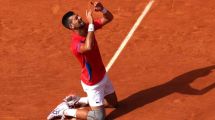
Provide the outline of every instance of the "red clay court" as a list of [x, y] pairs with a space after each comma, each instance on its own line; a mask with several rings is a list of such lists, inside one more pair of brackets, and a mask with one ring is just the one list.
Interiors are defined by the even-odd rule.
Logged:
[[[215, 120], [215, 46], [215, 1], [211, 0], [155, 0], [154, 4], [134, 33], [122, 52], [111, 68], [108, 73], [115, 87], [119, 99], [120, 105], [120, 109], [107, 109], [108, 119], [125, 120]], [[69, 10], [75, 11], [85, 18], [85, 11], [89, 6], [89, 0], [0, 0], [0, 77], [0, 120], [44, 120], [53, 108], [69, 93], [75, 93], [82, 96], [85, 96], [80, 84], [79, 76], [80, 74], [80, 66], [78, 62], [71, 53], [69, 48], [70, 40], [70, 31], [66, 30], [61, 24], [61, 18], [64, 13]], [[101, 0], [105, 7], [111, 11], [115, 18], [111, 23], [96, 33], [97, 38], [104, 63], [106, 66], [138, 18], [149, 2], [149, 0]], [[99, 14], [95, 13], [94, 18], [99, 17]]]

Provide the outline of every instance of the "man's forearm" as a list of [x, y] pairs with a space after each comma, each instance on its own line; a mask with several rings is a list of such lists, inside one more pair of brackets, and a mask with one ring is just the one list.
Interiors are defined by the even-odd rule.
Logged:
[[88, 32], [85, 43], [85, 49], [87, 50], [91, 50], [93, 47], [94, 33], [93, 31], [89, 32]]
[[113, 20], [113, 18], [114, 18], [112, 13], [108, 10], [104, 8], [101, 12], [103, 13], [103, 17], [102, 20], [103, 24], [107, 24], [109, 22]]
[[93, 48], [94, 34], [95, 29], [94, 26], [93, 22], [92, 11], [90, 10], [91, 11], [86, 11], [86, 15], [89, 22], [88, 28], [88, 32], [86, 38], [83, 51], [88, 51], [92, 49]]
[[108, 10], [104, 8], [105, 9], [103, 15], [103, 17], [109, 21], [110, 21], [114, 18], [113, 17], [112, 13]]

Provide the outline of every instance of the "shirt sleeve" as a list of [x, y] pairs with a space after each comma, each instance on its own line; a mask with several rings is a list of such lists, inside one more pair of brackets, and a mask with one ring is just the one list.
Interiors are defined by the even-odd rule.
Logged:
[[102, 26], [102, 22], [101, 19], [96, 19], [98, 20], [94, 20], [94, 24], [95, 30], [101, 29], [103, 25]]

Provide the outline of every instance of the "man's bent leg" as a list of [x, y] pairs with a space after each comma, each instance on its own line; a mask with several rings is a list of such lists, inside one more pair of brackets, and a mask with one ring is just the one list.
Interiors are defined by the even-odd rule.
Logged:
[[105, 111], [104, 106], [99, 106], [95, 107], [91, 107], [92, 110], [88, 112], [87, 120], [105, 120]]
[[92, 110], [88, 111], [90, 110], [84, 109], [76, 109], [75, 115], [73, 110], [75, 109], [68, 109], [64, 111], [64, 115], [66, 116], [73, 117], [78, 119], [89, 120], [105, 120], [105, 110], [103, 106], [99, 107], [92, 107]]
[[64, 115], [68, 117], [76, 118], [77, 119], [88, 120], [88, 115], [90, 111], [87, 109], [68, 109], [64, 111]]
[[104, 78], [106, 80], [104, 90], [104, 97], [107, 103], [104, 104], [108, 106], [106, 107], [117, 107], [118, 103], [116, 94], [113, 86], [110, 79], [109, 78], [107, 74], [106, 74]]
[[105, 100], [107, 101], [107, 105], [108, 107], [112, 107], [116, 108], [118, 106], [118, 102], [117, 97], [115, 92], [114, 92], [110, 94], [105, 96]]

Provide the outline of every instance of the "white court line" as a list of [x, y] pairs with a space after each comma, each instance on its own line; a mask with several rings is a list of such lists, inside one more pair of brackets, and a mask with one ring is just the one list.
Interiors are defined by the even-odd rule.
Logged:
[[123, 41], [118, 49], [114, 55], [111, 59], [106, 67], [106, 70], [109, 71], [109, 70], [118, 57], [120, 53], [121, 53], [123, 49], [126, 45], [127, 43], [130, 39], [137, 28], [143, 19], [149, 11], [151, 7], [155, 0], [150, 0], [149, 2], [142, 13], [141, 14], [134, 25], [133, 26], [132, 28]]

